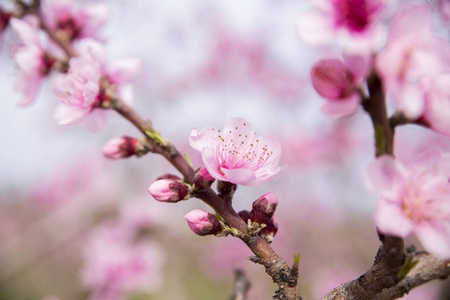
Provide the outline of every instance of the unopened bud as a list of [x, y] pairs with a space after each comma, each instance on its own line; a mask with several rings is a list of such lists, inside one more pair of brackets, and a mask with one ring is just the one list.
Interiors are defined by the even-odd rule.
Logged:
[[349, 97], [354, 91], [356, 87], [354, 77], [350, 70], [338, 59], [324, 59], [316, 63], [311, 70], [311, 76], [312, 84], [317, 93], [323, 97], [329, 99], [341, 99]]
[[136, 138], [125, 136], [124, 137], [112, 139], [106, 143], [102, 150], [103, 155], [108, 158], [112, 159], [116, 159], [129, 157], [136, 154], [137, 149], [140, 141]]
[[259, 235], [266, 238], [267, 240], [271, 242], [273, 239], [278, 230], [278, 224], [275, 222], [274, 217], [267, 222], [265, 227], [259, 232]]
[[215, 180], [209, 173], [205, 167], [199, 167], [195, 172], [194, 178], [194, 182], [195, 188], [202, 189], [209, 188]]
[[267, 224], [274, 214], [278, 204], [278, 200], [274, 193], [269, 192], [265, 194], [255, 201], [253, 203], [252, 209], [250, 213], [250, 217], [251, 221], [261, 224]]
[[243, 220], [243, 221], [247, 223], [250, 218], [250, 212], [247, 210], [242, 210], [244, 211], [240, 211], [238, 214]]
[[181, 182], [176, 180], [168, 179], [160, 179], [162, 180], [157, 180], [150, 185], [148, 189], [149, 193], [158, 201], [165, 202], [177, 202], [189, 198], [189, 194], [187, 186]]
[[183, 217], [188, 221], [188, 225], [193, 232], [201, 236], [210, 235], [214, 235], [220, 233], [223, 229], [221, 224], [215, 216], [209, 213], [202, 210], [197, 209], [190, 212]]

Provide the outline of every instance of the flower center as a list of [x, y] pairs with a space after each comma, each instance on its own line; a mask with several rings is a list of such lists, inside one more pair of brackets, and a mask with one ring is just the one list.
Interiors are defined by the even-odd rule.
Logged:
[[255, 139], [255, 133], [251, 134], [239, 133], [239, 129], [238, 125], [235, 129], [222, 133], [219, 129], [217, 132], [219, 140], [219, 143], [216, 149], [217, 153], [217, 157], [220, 165], [219, 172], [223, 174], [222, 169], [236, 169], [243, 168], [255, 171], [265, 165], [269, 158], [273, 155], [273, 151], [269, 150], [267, 145], [261, 143], [259, 139]]
[[359, 32], [364, 31], [370, 22], [371, 15], [377, 10], [368, 6], [367, 0], [332, 0], [332, 4], [334, 8], [335, 16], [335, 21], [337, 26], [342, 26], [346, 27], [352, 31]]

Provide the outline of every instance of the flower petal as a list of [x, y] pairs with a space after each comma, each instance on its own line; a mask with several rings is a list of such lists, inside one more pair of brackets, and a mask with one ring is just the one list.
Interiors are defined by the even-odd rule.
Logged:
[[380, 194], [384, 197], [390, 200], [396, 201], [400, 200], [399, 196], [405, 185], [408, 176], [408, 172], [405, 167], [392, 157], [388, 155], [382, 155], [369, 165], [366, 178], [366, 184], [368, 188]]
[[402, 211], [400, 206], [385, 199], [382, 198], [378, 200], [375, 216], [375, 222], [377, 227], [382, 233], [402, 237], [408, 236], [411, 232], [413, 227], [411, 222], [405, 215]]

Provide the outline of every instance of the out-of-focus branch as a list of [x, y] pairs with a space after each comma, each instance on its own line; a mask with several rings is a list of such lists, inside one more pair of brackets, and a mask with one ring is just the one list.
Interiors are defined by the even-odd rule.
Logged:
[[397, 299], [402, 297], [415, 287], [422, 285], [424, 283], [437, 279], [444, 279], [450, 276], [450, 259], [442, 259], [426, 253], [419, 252], [412, 255], [413, 259], [417, 264], [408, 274], [406, 277], [395, 286], [384, 290], [373, 299], [376, 300], [384, 300]]
[[234, 289], [233, 294], [230, 299], [231, 300], [245, 300], [246, 298], [247, 293], [251, 286], [251, 284], [243, 270], [237, 269], [234, 273]]

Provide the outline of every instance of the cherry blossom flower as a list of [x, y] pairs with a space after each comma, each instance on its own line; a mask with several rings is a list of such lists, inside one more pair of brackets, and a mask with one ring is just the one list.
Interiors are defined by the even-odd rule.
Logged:
[[323, 97], [327, 99], [326, 103], [322, 107], [322, 111], [329, 115], [337, 117], [342, 117], [350, 115], [354, 113], [358, 110], [361, 99], [357, 90], [358, 84], [361, 80], [368, 73], [370, 62], [362, 56], [347, 56], [343, 63], [340, 59], [324, 59], [317, 62], [311, 70], [311, 79], [314, 89]]
[[197, 127], [192, 130], [190, 138], [190, 145], [195, 149], [201, 152], [203, 162], [210, 175], [218, 180], [244, 185], [253, 186], [270, 180], [282, 170], [279, 166], [279, 161], [281, 153], [281, 147], [276, 137], [269, 135], [265, 135], [257, 137], [253, 128], [244, 118], [232, 118], [225, 126], [223, 130], [218, 130], [214, 128], [203, 128], [200, 132]]
[[444, 153], [437, 149], [433, 148], [418, 155], [406, 167], [392, 157], [385, 155], [381, 156], [369, 166], [367, 180], [368, 186], [373, 190], [381, 194], [375, 216], [375, 220], [378, 228], [381, 232], [401, 237], [405, 237], [414, 232], [427, 250], [434, 254], [445, 257], [450, 257], [450, 154]]
[[41, 42], [39, 34], [39, 20], [37, 16], [28, 15], [22, 19], [23, 20], [14, 18], [10, 20], [11, 27], [16, 31], [24, 44], [23, 46], [19, 48], [15, 54], [15, 58], [20, 70], [18, 77], [17, 86], [18, 90], [23, 94], [23, 99], [20, 105], [28, 105], [35, 99], [42, 81], [49, 73], [57, 58], [63, 58], [64, 56], [61, 50], [53, 45], [53, 49], [50, 44], [49, 47], [50, 51], [45, 50]]
[[43, 20], [50, 29], [56, 31], [58, 35], [71, 41], [75, 39], [90, 38], [99, 39], [99, 31], [106, 22], [109, 16], [109, 9], [104, 3], [91, 3], [88, 5], [81, 5], [81, 2], [70, 0], [42, 0], [40, 8]]
[[406, 7], [397, 13], [393, 22], [386, 47], [376, 57], [375, 65], [377, 72], [381, 75], [387, 93], [397, 105], [399, 110], [403, 112], [410, 118], [415, 119], [420, 117], [424, 109], [424, 96], [418, 85], [419, 81], [427, 77], [433, 77], [446, 72], [450, 72], [450, 46], [446, 40], [432, 32], [431, 28], [433, 20], [433, 14], [429, 7], [424, 5]]
[[419, 86], [422, 92], [424, 93], [425, 105], [423, 114], [421, 115], [421, 119], [434, 130], [450, 137], [450, 118], [449, 120], [450, 112], [450, 73], [445, 73], [431, 78], [426, 78], [422, 80]]
[[330, 42], [337, 41], [338, 45], [348, 54], [357, 54], [368, 55], [382, 42], [383, 32], [378, 22], [380, 14], [386, 6], [386, 0], [333, 0], [329, 1], [319, 0], [313, 0], [314, 7], [300, 15], [297, 20], [297, 31], [301, 39], [306, 42], [313, 45], [321, 45], [330, 44]]
[[102, 109], [95, 109], [101, 107], [103, 103], [109, 101], [108, 97], [104, 88], [100, 86], [100, 79], [106, 80], [109, 84], [114, 86], [117, 93], [125, 102], [130, 103], [132, 100], [132, 88], [129, 82], [136, 77], [139, 72], [140, 64], [138, 60], [133, 58], [122, 59], [107, 66], [105, 50], [101, 44], [91, 39], [84, 39], [78, 47], [80, 56], [71, 58], [69, 62], [70, 67], [67, 74], [58, 74], [53, 81], [53, 90], [58, 99], [62, 103], [56, 108], [55, 116], [57, 123], [61, 125], [73, 125], [78, 123], [84, 119], [87, 115], [94, 113], [94, 117], [99, 118], [104, 118]]

